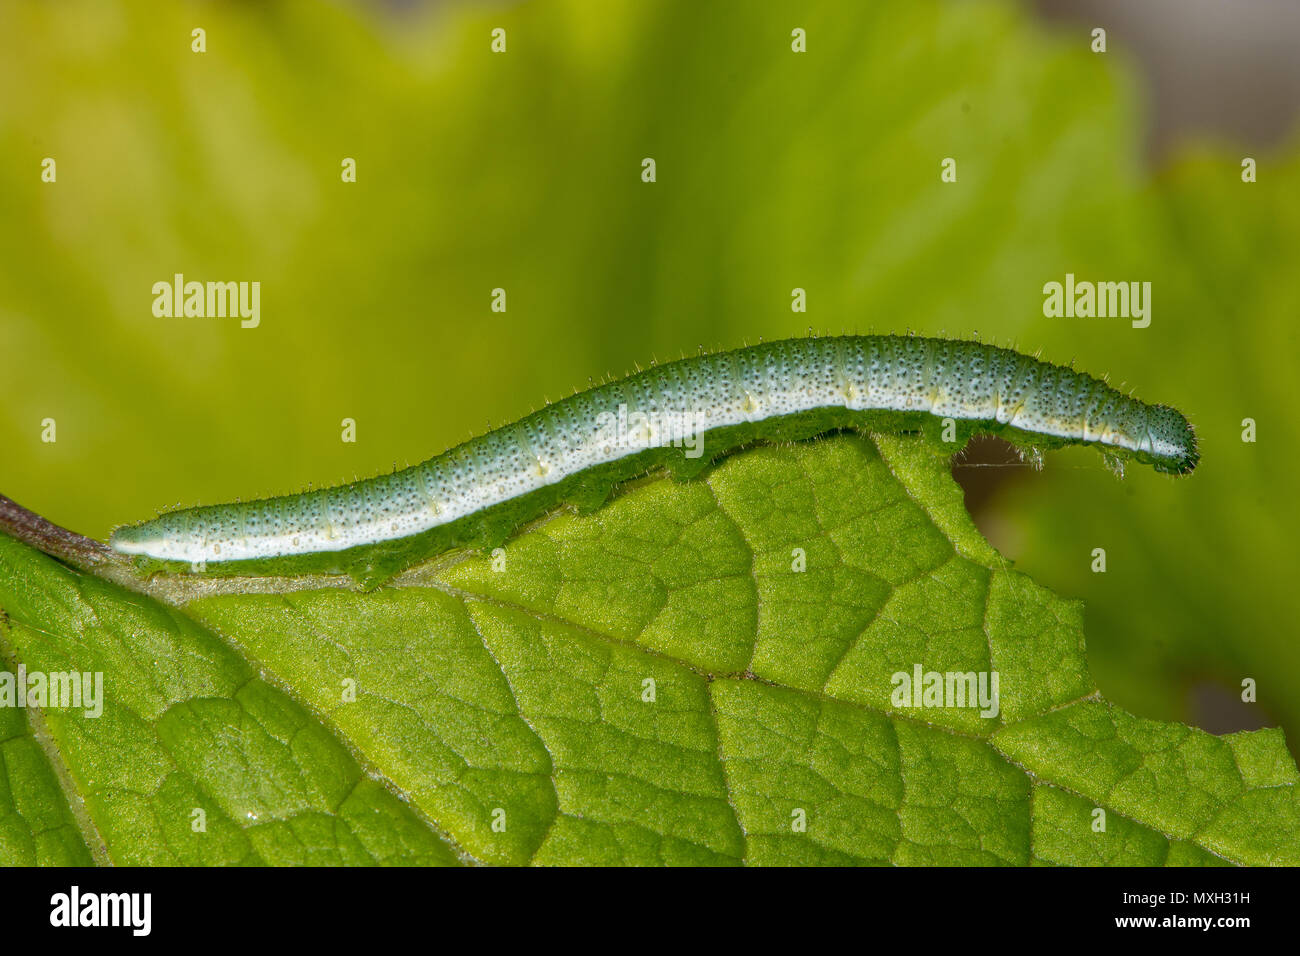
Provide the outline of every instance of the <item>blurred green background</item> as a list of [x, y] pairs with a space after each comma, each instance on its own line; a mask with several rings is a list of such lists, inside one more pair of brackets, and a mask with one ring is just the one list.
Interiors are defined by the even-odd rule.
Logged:
[[[991, 456], [991, 468], [958, 468], [983, 529], [1021, 568], [1064, 595], [1086, 599], [1090, 659], [1103, 692], [1140, 715], [1187, 720], [1217, 731], [1282, 722], [1300, 740], [1296, 476], [1300, 218], [1300, 144], [1292, 134], [1266, 150], [1218, 137], [1147, 153], [1151, 128], [1134, 55], [1113, 39], [1106, 55], [1090, 52], [1089, 23], [1043, 22], [1018, 5], [998, 2], [553, 2], [376, 6], [338, 3], [0, 3], [0, 491], [59, 523], [95, 537], [166, 507], [288, 492], [406, 465], [633, 363], [793, 334], [916, 330], [971, 335], [1076, 364], [1187, 412], [1202, 436], [1203, 467], [1182, 481], [1135, 469], [1119, 483], [1090, 451], [1055, 453], [1040, 474]], [[1070, 272], [1082, 279], [1151, 281], [1153, 323], [1043, 317], [1041, 286]], [[179, 272], [194, 280], [261, 281], [261, 327], [243, 330], [236, 319], [155, 318], [151, 286]], [[1259, 705], [1237, 702], [1243, 677], [1259, 682]], [[1241, 182], [1242, 156], [1258, 159], [1258, 183]], [[1258, 443], [1240, 441], [1242, 418], [1258, 420]], [[1090, 573], [1094, 547], [1107, 549], [1108, 573]], [[790, 311], [792, 288], [807, 289], [808, 313]], [[957, 159], [958, 182], [939, 182], [944, 157]], [[356, 158], [357, 183], [341, 182], [342, 158]], [[57, 183], [41, 182], [43, 158], [57, 160]], [[641, 182], [642, 158], [656, 159], [657, 182]], [[356, 419], [357, 442], [341, 442], [342, 419]], [[793, 28], [806, 30], [807, 53], [791, 52]], [[506, 53], [490, 51], [492, 29], [506, 30]], [[191, 52], [193, 28], [206, 30], [206, 53]], [[507, 312], [490, 311], [496, 287], [507, 290]], [[58, 441], [42, 442], [43, 420], [53, 418]]]

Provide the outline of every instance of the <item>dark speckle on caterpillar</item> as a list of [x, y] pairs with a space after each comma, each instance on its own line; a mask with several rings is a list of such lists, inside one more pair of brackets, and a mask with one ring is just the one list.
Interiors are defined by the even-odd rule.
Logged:
[[165, 561], [237, 564], [255, 571], [257, 562], [322, 555], [312, 566], [351, 570], [350, 555], [387, 544], [391, 559], [367, 562], [371, 576], [377, 566], [398, 567], [405, 556], [498, 541], [520, 524], [564, 502], [590, 508], [604, 500], [613, 484], [658, 468], [689, 478], [724, 453], [756, 440], [792, 440], [842, 428], [889, 432], [931, 429], [946, 418], [962, 424], [962, 438], [975, 434], [998, 434], [1023, 447], [1095, 444], [1110, 457], [1135, 459], [1165, 473], [1186, 474], [1199, 460], [1189, 421], [1172, 407], [1144, 403], [1089, 375], [1004, 349], [975, 342], [909, 336], [877, 335], [784, 340], [667, 363], [569, 397], [410, 468], [354, 483], [290, 496], [180, 510], [115, 531], [109, 542], [117, 551]]

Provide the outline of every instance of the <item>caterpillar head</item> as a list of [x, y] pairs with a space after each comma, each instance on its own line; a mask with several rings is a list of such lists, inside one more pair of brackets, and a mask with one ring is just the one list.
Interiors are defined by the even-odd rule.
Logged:
[[1191, 425], [1181, 413], [1169, 406], [1160, 405], [1149, 408], [1147, 425], [1151, 439], [1150, 462], [1157, 471], [1174, 474], [1187, 474], [1195, 468], [1199, 460], [1199, 455], [1196, 438]]

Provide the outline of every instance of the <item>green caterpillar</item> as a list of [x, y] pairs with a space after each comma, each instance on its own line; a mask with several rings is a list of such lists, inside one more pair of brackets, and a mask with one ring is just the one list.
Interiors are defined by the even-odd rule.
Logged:
[[961, 424], [961, 439], [980, 433], [1000, 435], [1025, 448], [1094, 443], [1112, 457], [1129, 457], [1171, 474], [1190, 473], [1199, 457], [1189, 422], [1174, 408], [1143, 403], [1084, 373], [976, 342], [881, 334], [787, 340], [675, 361], [584, 391], [404, 470], [341, 486], [276, 498], [179, 510], [114, 532], [109, 543], [115, 550], [167, 562], [212, 563], [255, 571], [272, 561], [278, 571], [350, 571], [373, 579], [441, 549], [498, 542], [516, 527], [562, 503], [594, 508], [616, 483], [662, 467], [677, 477], [693, 477], [721, 454], [756, 440], [793, 440], [845, 427], [892, 432], [929, 429], [946, 418]]

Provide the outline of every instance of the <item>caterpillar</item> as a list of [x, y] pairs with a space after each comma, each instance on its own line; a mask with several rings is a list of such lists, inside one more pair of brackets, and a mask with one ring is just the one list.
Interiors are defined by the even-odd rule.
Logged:
[[615, 484], [662, 467], [676, 478], [691, 478], [722, 454], [757, 440], [795, 440], [842, 428], [892, 432], [933, 429], [936, 422], [961, 423], [961, 441], [975, 434], [997, 434], [1026, 449], [1091, 443], [1116, 460], [1125, 456], [1172, 474], [1188, 474], [1199, 461], [1195, 437], [1187, 418], [1171, 407], [1144, 403], [1084, 373], [979, 342], [898, 335], [868, 335], [783, 340], [666, 363], [578, 393], [409, 468], [353, 483], [294, 495], [179, 510], [113, 532], [109, 545], [121, 553], [161, 561], [257, 569], [259, 562], [289, 562], [288, 570], [341, 570], [374, 581], [424, 555], [454, 547], [481, 546], [502, 540], [520, 524], [566, 502], [586, 511], [604, 501]]

